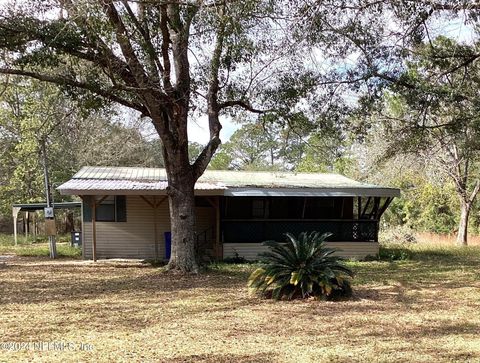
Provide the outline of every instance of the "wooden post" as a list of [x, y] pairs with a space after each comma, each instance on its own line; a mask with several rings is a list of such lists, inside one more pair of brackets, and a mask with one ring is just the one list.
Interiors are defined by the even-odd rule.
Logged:
[[153, 199], [154, 225], [154, 254], [155, 262], [159, 261], [158, 260], [159, 255], [158, 248], [158, 240], [157, 221], [157, 210], [158, 206], [156, 201], [156, 197], [154, 195]]
[[25, 239], [29, 238], [28, 237], [28, 233], [29, 213], [27, 210], [24, 214], [24, 229]]
[[221, 197], [217, 196], [216, 201], [216, 209], [215, 207], [216, 213], [216, 237], [215, 235], [216, 241], [216, 253], [218, 261], [223, 259], [223, 245], [221, 244], [220, 237], [220, 232], [221, 234], [220, 227], [220, 198]]
[[104, 195], [106, 196], [103, 196], [97, 201], [95, 196], [92, 196], [92, 201], [91, 205], [92, 211], [92, 253], [93, 261], [95, 262], [97, 261], [96, 236], [96, 206], [101, 204], [108, 196], [109, 195]]
[[359, 220], [361, 216], [361, 197], [358, 197], [357, 200], [357, 219]]
[[96, 199], [94, 195], [91, 199], [92, 199], [91, 205], [92, 213], [91, 212], [92, 218], [92, 253], [93, 261], [95, 262], [97, 261], [96, 246]]
[[37, 232], [36, 230], [37, 220], [37, 215], [36, 210], [33, 214], [32, 221], [33, 227], [32, 225], [33, 229], [33, 235], [36, 239]]

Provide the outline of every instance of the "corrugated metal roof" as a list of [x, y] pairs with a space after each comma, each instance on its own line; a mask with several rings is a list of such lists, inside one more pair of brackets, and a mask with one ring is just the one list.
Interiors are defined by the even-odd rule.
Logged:
[[[400, 196], [400, 190], [393, 188], [387, 188], [359, 182], [337, 174], [274, 172], [215, 171], [207, 170], [200, 178], [194, 188], [198, 191], [208, 191], [215, 192], [209, 194], [226, 195], [271, 195], [279, 188], [278, 195], [286, 195], [288, 189], [288, 195], [299, 195], [315, 193], [322, 195], [355, 195]], [[148, 192], [165, 192], [167, 185], [166, 169], [156, 168], [114, 167], [84, 167], [75, 174], [71, 180], [58, 187], [62, 194], [86, 194], [94, 192], [116, 192], [127, 191], [135, 193], [143, 191]]]
[[[56, 188], [63, 194], [74, 195], [116, 194], [123, 194], [127, 191], [130, 194], [165, 194], [168, 185], [167, 181], [162, 180], [158, 181], [129, 180], [121, 179], [82, 179], [74, 178]], [[204, 183], [200, 182], [196, 184], [195, 189], [200, 192], [199, 194], [212, 194], [207, 191], [222, 191], [226, 189], [225, 185], [220, 184]], [[135, 170], [131, 176], [140, 175]], [[149, 179], [152, 176], [148, 175]], [[205, 191], [206, 193], [200, 193]]]
[[121, 180], [153, 181], [166, 181], [167, 179], [165, 168], [150, 168], [128, 167], [96, 167], [84, 166], [71, 178], [76, 179], [98, 179]]

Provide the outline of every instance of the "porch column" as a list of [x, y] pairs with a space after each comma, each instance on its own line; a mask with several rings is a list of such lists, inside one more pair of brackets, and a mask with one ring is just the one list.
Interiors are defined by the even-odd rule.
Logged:
[[222, 260], [223, 258], [223, 245], [221, 244], [220, 233], [221, 233], [220, 228], [220, 196], [217, 196], [215, 205], [216, 215], [216, 255], [218, 260]]
[[92, 257], [94, 262], [98, 261], [97, 260], [96, 247], [96, 199], [94, 195], [91, 199], [92, 200], [91, 204], [91, 208], [92, 214], [91, 212], [92, 218]]

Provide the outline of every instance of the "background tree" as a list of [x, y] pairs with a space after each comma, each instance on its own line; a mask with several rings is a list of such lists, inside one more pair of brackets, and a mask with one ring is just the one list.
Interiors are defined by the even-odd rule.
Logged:
[[386, 135], [391, 142], [386, 155], [400, 152], [413, 153], [423, 153], [424, 157], [436, 162], [437, 167], [451, 178], [460, 203], [460, 214], [457, 240], [458, 244], [467, 244], [468, 219], [474, 202], [480, 188], [480, 181], [477, 169], [480, 150], [480, 111], [477, 93], [479, 85], [479, 69], [476, 60], [480, 55], [476, 45], [473, 46], [458, 44], [444, 37], [438, 37], [435, 41], [418, 47], [416, 56], [410, 60], [407, 72], [402, 76], [403, 82], [416, 86], [410, 89], [397, 84], [391, 88], [393, 93], [385, 97], [389, 112], [382, 114], [385, 124]]
[[[11, 216], [11, 207], [12, 203], [39, 202], [45, 200], [44, 182], [40, 151], [42, 140], [47, 142], [47, 155], [52, 183], [59, 184], [69, 179], [83, 165], [153, 166], [161, 166], [161, 159], [156, 156], [152, 143], [144, 139], [136, 124], [129, 127], [105, 118], [104, 112], [91, 112], [87, 114], [81, 111], [76, 103], [72, 102], [53, 86], [29, 79], [17, 78], [4, 79], [3, 90], [0, 96], [0, 215]], [[65, 197], [56, 195], [55, 200]]]

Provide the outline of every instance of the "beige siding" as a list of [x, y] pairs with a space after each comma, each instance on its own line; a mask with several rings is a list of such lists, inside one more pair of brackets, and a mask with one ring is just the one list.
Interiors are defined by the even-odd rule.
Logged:
[[[155, 253], [154, 248], [154, 216], [153, 209], [140, 196], [127, 196], [127, 222], [96, 222], [97, 238], [97, 258], [153, 258]], [[165, 254], [164, 239], [164, 232], [170, 231], [170, 221], [167, 201], [164, 201], [157, 210], [157, 226], [159, 245], [159, 257], [163, 258]], [[84, 257], [88, 259], [92, 258], [92, 222], [84, 222]]]
[[[153, 209], [140, 196], [127, 196], [127, 222], [96, 222], [97, 236], [97, 258], [154, 258], [155, 249], [154, 238], [154, 216]], [[157, 211], [157, 226], [159, 246], [158, 245], [159, 258], [165, 259], [165, 247], [164, 232], [170, 231], [170, 219], [169, 214], [168, 201], [164, 201], [159, 207]], [[196, 208], [197, 216], [197, 231], [200, 233], [204, 231], [209, 230], [214, 226], [215, 217], [214, 208], [200, 207]], [[83, 237], [84, 259], [92, 259], [92, 222], [83, 222]], [[211, 240], [211, 234], [206, 237]], [[152, 196], [147, 198], [152, 201]]]
[[[374, 256], [378, 254], [379, 248], [378, 243], [374, 242], [327, 242], [328, 247], [341, 250], [336, 253], [337, 255], [358, 260], [363, 259], [367, 256]], [[266, 251], [268, 248], [260, 243], [223, 243], [223, 251], [224, 258], [233, 257], [238, 253], [238, 256], [243, 257], [248, 260], [254, 260], [258, 258], [258, 254]]]

